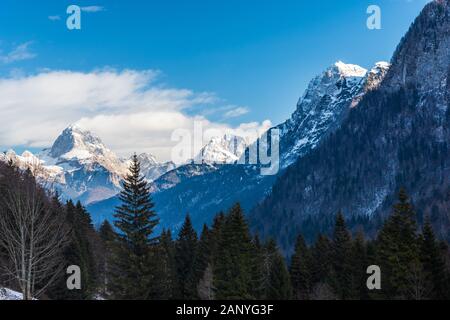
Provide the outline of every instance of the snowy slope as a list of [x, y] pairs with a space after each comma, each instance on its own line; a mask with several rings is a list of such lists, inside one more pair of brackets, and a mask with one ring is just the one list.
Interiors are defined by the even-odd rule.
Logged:
[[4, 288], [0, 287], [0, 300], [23, 300], [23, 295], [20, 293], [7, 288]]
[[281, 155], [280, 163], [282, 168], [286, 168], [300, 157], [316, 147], [323, 137], [337, 128], [345, 117], [351, 107], [356, 107], [363, 96], [369, 91], [377, 88], [389, 68], [389, 64], [385, 62], [379, 62], [369, 71], [359, 66], [338, 61], [312, 80], [309, 84], [304, 94], [298, 101], [296, 110], [286, 122], [276, 127], [281, 133], [280, 151]]
[[215, 164], [228, 164], [233, 163], [238, 160], [245, 150], [247, 146], [245, 140], [241, 137], [234, 135], [226, 134], [221, 137], [213, 137], [200, 151], [198, 155], [194, 158], [194, 162], [198, 164], [204, 163]]

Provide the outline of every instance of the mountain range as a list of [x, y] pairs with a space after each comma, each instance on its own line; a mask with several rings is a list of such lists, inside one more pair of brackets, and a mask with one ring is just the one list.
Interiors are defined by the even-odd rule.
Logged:
[[[200, 231], [204, 223], [209, 224], [217, 212], [226, 210], [236, 202], [240, 202], [243, 208], [248, 211], [261, 201], [270, 193], [272, 185], [287, 167], [320, 144], [321, 140], [335, 130], [346, 117], [351, 108], [355, 108], [366, 93], [378, 87], [389, 68], [389, 63], [379, 61], [370, 71], [358, 66], [338, 61], [311, 80], [305, 92], [298, 102], [295, 112], [287, 121], [269, 130], [278, 129], [280, 134], [280, 171], [275, 175], [261, 175], [261, 164], [240, 164], [221, 161], [221, 148], [211, 148], [211, 146], [229, 145], [230, 138], [224, 137], [219, 144], [215, 138], [202, 149], [201, 153], [206, 153], [209, 160], [220, 160], [214, 163], [186, 164], [164, 174], [154, 181], [152, 188], [157, 211], [161, 219], [160, 226], [176, 231], [180, 227], [188, 212], [195, 228]], [[112, 218], [113, 209], [120, 201], [114, 197], [107, 200], [91, 204], [87, 208], [93, 215], [96, 222]], [[236, 153], [245, 158], [243, 143]], [[232, 160], [238, 160], [238, 158], [227, 157]]]
[[[204, 223], [209, 224], [217, 212], [226, 210], [238, 201], [247, 213], [251, 227], [265, 238], [274, 237], [286, 253], [292, 252], [296, 237], [300, 231], [311, 242], [319, 232], [327, 233], [336, 213], [341, 210], [349, 220], [352, 230], [363, 230], [370, 234], [376, 232], [377, 225], [387, 216], [401, 186], [410, 193], [418, 212], [419, 222], [428, 214], [440, 237], [447, 237], [450, 226], [450, 173], [449, 140], [450, 108], [450, 5], [448, 0], [436, 0], [427, 5], [399, 44], [390, 62], [379, 62], [369, 69], [338, 61], [312, 79], [297, 104], [294, 112], [288, 120], [268, 130], [268, 136], [273, 135], [275, 128], [279, 133], [279, 171], [274, 175], [262, 175], [262, 164], [241, 164], [250, 150], [261, 142], [248, 145], [242, 137], [227, 135], [212, 138], [191, 161], [180, 165], [169, 162], [160, 163], [151, 155], [143, 153], [138, 156], [142, 166], [142, 173], [150, 183], [161, 227], [177, 231], [188, 213], [194, 226], [199, 231]], [[22, 168], [32, 170], [40, 182], [58, 190], [64, 198], [78, 200], [86, 205], [96, 225], [104, 219], [112, 219], [114, 208], [119, 202], [117, 195], [121, 182], [126, 174], [130, 159], [122, 159], [104, 145], [100, 138], [74, 124], [64, 130], [51, 147], [35, 155], [27, 151], [20, 156], [11, 151], [0, 154], [0, 161], [12, 161]]]
[[[11, 161], [17, 166], [24, 170], [30, 169], [40, 182], [49, 188], [57, 191], [63, 198], [81, 202], [86, 205], [107, 199], [116, 195], [121, 190], [121, 182], [127, 174], [131, 163], [130, 158], [120, 158], [114, 152], [107, 148], [100, 138], [93, 133], [76, 125], [69, 125], [57, 138], [51, 148], [45, 149], [35, 155], [29, 151], [24, 151], [20, 156], [12, 150], [0, 153], [0, 161], [6, 162]], [[214, 167], [213, 163], [232, 163], [237, 160], [246, 148], [245, 141], [237, 136], [225, 135], [221, 137], [214, 137], [202, 148], [194, 160], [202, 164], [201, 171], [183, 169], [176, 172], [181, 176], [176, 178], [173, 173], [166, 176], [157, 183], [154, 183], [158, 178], [178, 167], [172, 162], [158, 162], [153, 155], [146, 153], [136, 155], [141, 165], [141, 172], [148, 182], [152, 183], [153, 191], [169, 188], [177, 183], [183, 173], [192, 176], [205, 173]], [[187, 169], [192, 166], [186, 165]]]
[[439, 237], [448, 239], [450, 226], [450, 156], [449, 152], [450, 138], [450, 1], [442, 0], [429, 3], [412, 25], [398, 46], [391, 60], [391, 65], [379, 87], [363, 96], [356, 108], [352, 108], [337, 130], [324, 139], [319, 146], [289, 167], [273, 186], [271, 194], [250, 213], [251, 225], [264, 237], [275, 237], [286, 252], [292, 252], [295, 237], [300, 232], [313, 238], [319, 232], [330, 232], [330, 219], [340, 210], [348, 219], [353, 229], [375, 234], [379, 223], [390, 213], [400, 187], [407, 190], [415, 206], [419, 223], [428, 215]]

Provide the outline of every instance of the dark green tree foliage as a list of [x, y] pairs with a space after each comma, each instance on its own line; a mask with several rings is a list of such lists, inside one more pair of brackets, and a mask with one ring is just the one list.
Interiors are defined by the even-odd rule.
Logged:
[[204, 225], [202, 231], [198, 245], [195, 259], [194, 264], [195, 280], [197, 284], [197, 296], [201, 299], [209, 300], [213, 298], [214, 289], [213, 284], [213, 276], [212, 272], [213, 260], [213, 250], [212, 252], [213, 235], [212, 231], [210, 231], [206, 225]]
[[328, 281], [331, 271], [331, 263], [332, 259], [331, 252], [331, 241], [327, 237], [323, 235], [319, 235], [315, 244], [312, 249], [312, 264], [313, 264], [311, 273], [312, 275], [312, 282], [316, 283]]
[[337, 216], [333, 235], [333, 239], [331, 248], [332, 262], [332, 272], [330, 280], [330, 284], [339, 299], [348, 299], [352, 298], [352, 292], [351, 275], [352, 267], [351, 262], [352, 243], [351, 236], [346, 226], [343, 215], [340, 211]]
[[177, 278], [175, 258], [175, 245], [170, 231], [163, 230], [160, 237], [160, 242], [154, 249], [154, 254], [155, 258], [152, 260], [151, 264], [154, 276], [154, 284], [152, 285], [154, 289], [154, 298], [165, 300], [176, 297], [177, 289]]
[[158, 223], [158, 219], [153, 209], [154, 205], [151, 199], [148, 182], [140, 175], [140, 164], [135, 154], [128, 174], [123, 184], [123, 189], [119, 195], [122, 205], [116, 208], [115, 217], [115, 225], [118, 230], [118, 240], [114, 246], [114, 266], [112, 269], [111, 290], [115, 298], [128, 299], [149, 299], [154, 297], [155, 288], [151, 286], [155, 283], [151, 268], [151, 263], [155, 253], [151, 249], [157, 244], [158, 240], [153, 234], [155, 228]]
[[64, 262], [65, 268], [71, 265], [75, 265], [80, 267], [81, 277], [81, 290], [67, 290], [66, 277], [61, 277], [48, 293], [49, 296], [54, 299], [75, 300], [80, 300], [91, 299], [96, 292], [98, 283], [96, 262], [94, 255], [95, 250], [93, 243], [96, 239], [96, 234], [91, 221], [90, 216], [79, 201], [75, 206], [72, 201], [68, 201], [66, 205], [66, 214], [67, 224], [71, 231], [69, 241], [64, 251]]
[[211, 258], [212, 254], [211, 249], [211, 235], [209, 230], [206, 224], [203, 227], [197, 247], [195, 259], [194, 264], [194, 274], [195, 282], [198, 283], [205, 275], [205, 273], [209, 265], [211, 265]]
[[355, 237], [352, 244], [351, 259], [351, 297], [354, 299], [368, 299], [368, 291], [367, 287], [366, 282], [368, 276], [366, 272], [367, 268], [370, 264], [368, 262], [367, 252], [367, 248], [363, 232], [358, 232]]
[[249, 229], [242, 210], [238, 203], [230, 209], [229, 213], [226, 217], [220, 233], [217, 249], [216, 260], [214, 266], [214, 285], [216, 289], [216, 299], [250, 299], [254, 298], [252, 294], [253, 290], [252, 285], [252, 261], [253, 263], [252, 253], [253, 245], [251, 239]]
[[195, 269], [195, 261], [197, 250], [197, 241], [198, 243], [197, 235], [192, 225], [189, 215], [187, 215], [184, 223], [180, 231], [176, 244], [175, 260], [177, 268], [178, 292], [178, 299], [193, 299], [197, 297], [196, 287], [198, 274]]
[[424, 288], [418, 288], [423, 272], [419, 257], [419, 251], [415, 213], [406, 193], [402, 188], [399, 194], [399, 202], [394, 206], [392, 215], [387, 220], [380, 232], [377, 241], [377, 261], [379, 261], [383, 276], [383, 284], [382, 293], [385, 298], [394, 299], [420, 299]]
[[300, 300], [304, 300], [309, 299], [312, 287], [312, 258], [310, 249], [307, 246], [303, 237], [300, 235], [297, 239], [295, 250], [294, 254], [291, 259], [290, 272], [292, 282], [294, 298]]
[[210, 235], [210, 239], [211, 261], [213, 265], [217, 262], [218, 255], [219, 241], [221, 237], [223, 227], [225, 223], [225, 213], [221, 212], [215, 216], [209, 235]]
[[105, 298], [109, 297], [110, 293], [108, 289], [108, 278], [112, 256], [112, 250], [114, 243], [117, 239], [117, 235], [114, 230], [111, 224], [106, 220], [104, 220], [99, 229], [99, 236], [101, 240], [101, 244], [102, 254], [98, 258], [100, 261], [100, 265], [99, 272], [100, 276], [99, 281], [99, 286], [100, 294]]
[[265, 298], [271, 300], [287, 300], [291, 299], [292, 295], [292, 288], [289, 274], [284, 257], [280, 253], [278, 249], [274, 240], [269, 240], [265, 247], [265, 248], [269, 263], [269, 270], [268, 277], [269, 279], [266, 296]]
[[449, 281], [448, 274], [442, 254], [440, 245], [436, 240], [431, 224], [427, 217], [423, 229], [420, 246], [421, 252], [421, 260], [423, 264], [423, 268], [426, 275], [426, 280], [431, 290], [430, 291], [429, 298], [434, 299], [449, 299]]
[[266, 252], [264, 246], [262, 245], [258, 235], [255, 235], [253, 242], [253, 250], [252, 275], [252, 295], [257, 299], [266, 299], [267, 288], [269, 285], [269, 280], [268, 273], [269, 269], [266, 265]]

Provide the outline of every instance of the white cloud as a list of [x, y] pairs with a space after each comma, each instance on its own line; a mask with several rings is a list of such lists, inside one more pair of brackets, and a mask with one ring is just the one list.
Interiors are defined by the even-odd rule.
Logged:
[[52, 16], [48, 16], [48, 19], [52, 21], [56, 21], [61, 20], [61, 17], [58, 15], [50, 15]]
[[0, 113], [2, 117], [2, 124], [0, 128], [0, 144], [2, 148], [21, 145], [38, 148], [49, 147], [64, 128], [76, 122], [100, 136], [107, 146], [120, 155], [127, 156], [134, 152], [151, 152], [162, 160], [169, 160], [172, 147], [178, 143], [171, 141], [172, 132], [177, 129], [192, 130], [194, 121], [200, 121], [205, 129], [231, 130], [237, 134], [249, 129], [265, 128], [269, 126], [267, 122], [244, 124], [234, 127], [227, 124], [209, 121], [205, 116], [188, 114], [184, 111], [197, 105], [210, 105], [218, 99], [212, 93], [195, 93], [190, 90], [168, 88], [157, 82], [158, 72], [128, 70], [120, 71], [103, 69], [85, 73], [69, 71], [46, 71], [30, 76], [19, 74], [14, 77], [0, 79]]
[[105, 10], [106, 9], [102, 6], [97, 6], [98, 5], [94, 6], [89, 6], [81, 7], [81, 11], [91, 13], [100, 12]]
[[29, 50], [29, 46], [33, 43], [31, 42], [27, 42], [22, 44], [21, 44], [16, 47], [11, 51], [9, 53], [3, 54], [0, 51], [0, 62], [4, 64], [9, 64], [15, 62], [34, 58], [36, 55]]
[[235, 118], [246, 114], [249, 113], [249, 109], [246, 107], [234, 107], [229, 110], [225, 112], [224, 117], [226, 119]]

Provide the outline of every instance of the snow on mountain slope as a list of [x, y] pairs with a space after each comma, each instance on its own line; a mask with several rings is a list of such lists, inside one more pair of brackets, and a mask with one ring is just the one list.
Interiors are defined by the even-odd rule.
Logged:
[[226, 134], [221, 137], [213, 137], [200, 151], [198, 155], [194, 158], [194, 162], [198, 164], [203, 163], [229, 164], [237, 161], [244, 152], [247, 145], [243, 138], [235, 135]]
[[[164, 174], [176, 168], [176, 164], [171, 161], [162, 163], [159, 163], [153, 155], [147, 153], [143, 153], [138, 155], [138, 159], [140, 163], [141, 167], [141, 174], [146, 177], [149, 182], [151, 182], [155, 180]], [[131, 164], [131, 158], [126, 160], [122, 160], [128, 169]]]
[[23, 170], [27, 170], [28, 169], [36, 176], [39, 181], [51, 184], [58, 183], [63, 183], [64, 179], [64, 173], [63, 168], [55, 165], [49, 165], [45, 166], [42, 160], [28, 151], [23, 152], [22, 155], [17, 155], [13, 150], [9, 150], [4, 153], [0, 153], [0, 161], [5, 162], [11, 162], [18, 167]]
[[281, 154], [280, 161], [281, 167], [285, 168], [312, 149], [314, 149], [324, 136], [337, 128], [345, 117], [351, 107], [356, 107], [361, 99], [367, 92], [377, 87], [384, 77], [389, 67], [387, 62], [379, 62], [369, 71], [359, 66], [338, 61], [310, 82], [304, 94], [297, 104], [297, 108], [289, 120], [276, 127], [281, 133], [280, 150]]
[[[212, 140], [203, 148], [197, 159], [202, 155], [208, 160], [200, 164], [190, 164], [181, 166], [163, 175], [152, 184], [157, 211], [165, 228], [172, 228], [175, 232], [188, 211], [195, 227], [200, 228], [205, 223], [209, 223], [217, 211], [228, 209], [234, 202], [239, 201], [244, 209], [248, 211], [270, 193], [277, 176], [263, 176], [258, 165], [229, 165], [237, 159], [230, 154], [244, 156], [244, 146], [242, 142], [237, 149], [230, 147], [231, 137], [220, 137]], [[282, 166], [280, 173], [292, 162], [305, 155], [321, 142], [323, 138], [340, 126], [350, 109], [357, 106], [359, 101], [366, 92], [379, 86], [390, 64], [378, 63], [369, 71], [359, 66], [337, 62], [311, 81], [303, 96], [298, 102], [297, 109], [289, 120], [277, 127], [281, 130], [280, 147]], [[112, 206], [117, 204], [117, 199], [110, 199], [88, 207], [97, 222], [110, 216]], [[220, 164], [210, 164], [218, 159]]]
[[[117, 157], [115, 153], [108, 149], [96, 135], [76, 125], [71, 125], [63, 131], [55, 141], [51, 148], [45, 149], [36, 156], [26, 150], [21, 156], [11, 150], [5, 153], [0, 153], [0, 161], [11, 161], [21, 169], [30, 169], [40, 182], [52, 189], [58, 190], [63, 198], [68, 199], [79, 200], [85, 204], [103, 200], [112, 197], [120, 191], [120, 183], [127, 173], [130, 162], [129, 159], [124, 160]], [[149, 181], [153, 181], [163, 174], [175, 168], [174, 163], [158, 163], [152, 155], [142, 153], [139, 157], [142, 163], [142, 171]]]
[[[311, 242], [318, 233], [329, 233], [331, 228], [326, 223], [339, 211], [354, 221], [348, 225], [349, 229], [360, 230], [375, 235], [382, 220], [392, 213], [392, 205], [397, 202], [397, 193], [402, 187], [407, 191], [418, 215], [429, 216], [438, 237], [449, 239], [450, 222], [447, 218], [449, 205], [450, 159], [449, 155], [450, 131], [450, 0], [439, 0], [428, 3], [411, 26], [394, 53], [387, 73], [378, 88], [366, 95], [336, 131], [307, 156], [296, 161], [277, 181], [270, 196], [254, 209], [250, 216], [250, 222], [262, 237], [274, 237], [287, 253], [293, 251], [296, 235], [309, 233]], [[377, 64], [372, 75], [375, 79], [387, 68], [386, 64]], [[360, 218], [367, 219], [365, 231], [361, 229]], [[274, 219], [281, 223], [273, 224]]]
[[77, 125], [71, 125], [63, 131], [61, 135], [56, 140], [51, 148], [43, 150], [38, 156], [45, 164], [52, 165], [57, 165], [68, 168], [73, 167], [77, 167], [80, 165], [91, 166], [95, 164], [99, 164], [109, 171], [114, 173], [119, 176], [125, 176], [127, 167], [115, 154], [104, 145], [100, 138], [88, 131], [83, 129]]

